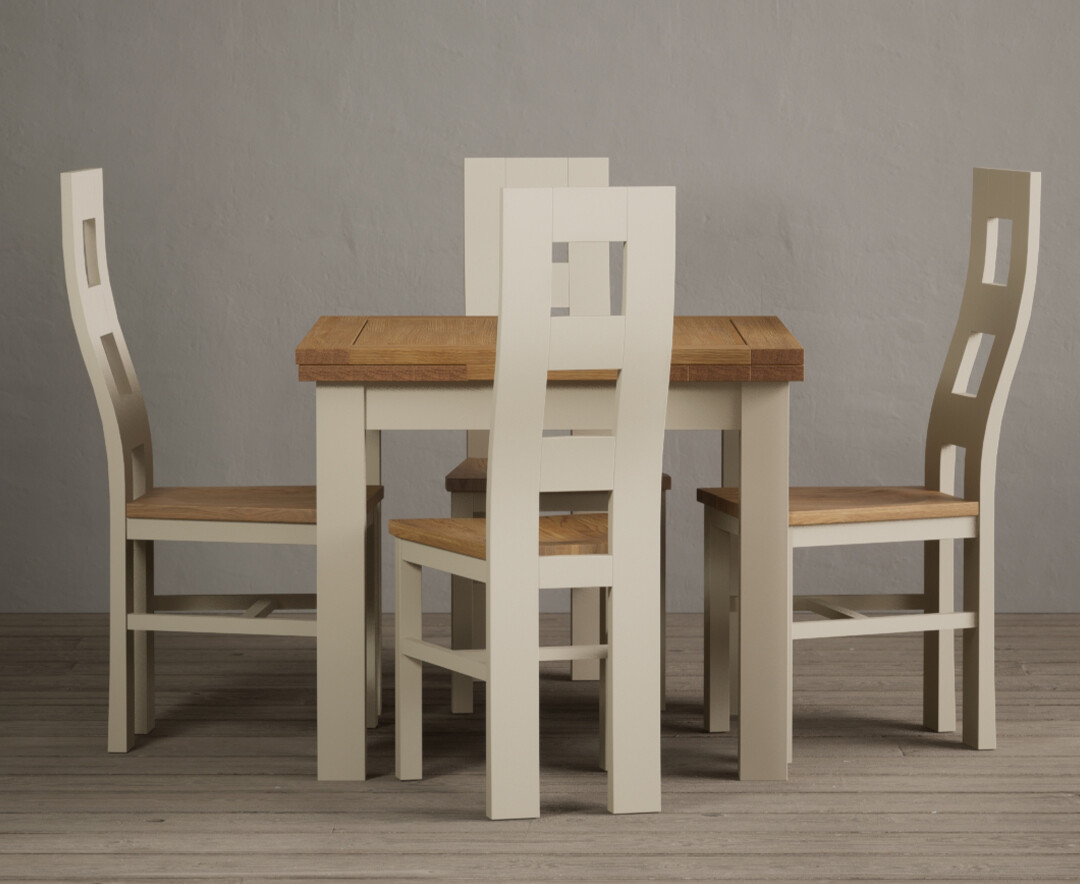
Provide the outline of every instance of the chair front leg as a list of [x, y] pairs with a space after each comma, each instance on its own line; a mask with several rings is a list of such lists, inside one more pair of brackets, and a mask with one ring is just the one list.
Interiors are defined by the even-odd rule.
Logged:
[[731, 614], [732, 598], [738, 596], [737, 573], [734, 566], [734, 548], [738, 542], [719, 525], [712, 507], [704, 507], [704, 696], [705, 728], [708, 732], [729, 731], [732, 708], [731, 697], [733, 682], [738, 683], [737, 663], [731, 644], [732, 633]]
[[402, 648], [404, 639], [418, 639], [422, 638], [421, 567], [402, 558], [402, 541], [395, 541], [395, 775], [400, 780], [419, 780], [422, 775], [422, 662], [404, 654]]
[[[133, 633], [134, 651], [134, 728], [136, 734], [145, 735], [151, 732], [155, 723], [155, 633], [151, 631], [137, 631]], [[145, 613], [154, 611], [154, 541], [131, 541], [131, 561], [133, 588], [133, 612]]]
[[[484, 639], [483, 585], [457, 575], [451, 575], [451, 647], [455, 649], [482, 648]], [[451, 672], [451, 712], [455, 714], [468, 714], [474, 712], [474, 679], [461, 673]], [[483, 497], [474, 493], [451, 493], [451, 518], [472, 518], [483, 512], [484, 504]]]
[[[935, 732], [953, 732], [956, 727], [955, 664], [954, 630], [935, 630], [924, 633], [924, 726]], [[954, 540], [929, 541], [924, 544], [924, 612], [946, 613], [954, 610]]]

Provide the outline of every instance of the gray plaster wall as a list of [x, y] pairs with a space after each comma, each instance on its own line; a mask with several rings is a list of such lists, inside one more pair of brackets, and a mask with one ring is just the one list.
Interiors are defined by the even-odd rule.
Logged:
[[[978, 165], [1043, 171], [1042, 251], [1034, 316], [1003, 427], [998, 488], [999, 607], [1012, 611], [1078, 611], [1077, 363], [1080, 187], [1080, 5], [1072, 2], [481, 2], [390, 0], [379, 2], [0, 2], [0, 557], [0, 611], [98, 611], [107, 606], [105, 459], [99, 420], [68, 315], [60, 252], [59, 173], [73, 168], [103, 166], [110, 269], [119, 311], [149, 405], [159, 484], [304, 483], [314, 480], [314, 390], [297, 382], [292, 350], [319, 314], [462, 312], [462, 157], [473, 155], [608, 155], [614, 183], [678, 186], [678, 313], [779, 314], [807, 349], [806, 379], [791, 397], [791, 480], [796, 484], [919, 483], [930, 398], [959, 305], [967, 261], [971, 168]], [[158, 556], [159, 591], [312, 587], [315, 559], [310, 549], [161, 546]], [[701, 516], [693, 489], [719, 481], [719, 438], [711, 434], [668, 434], [665, 460], [675, 480], [669, 507], [669, 596], [672, 610], [701, 610]], [[388, 434], [385, 440], [386, 517], [449, 513], [441, 476], [463, 450], [458, 434]], [[796, 560], [796, 588], [895, 589], [919, 581], [921, 549], [900, 547], [806, 552]]]

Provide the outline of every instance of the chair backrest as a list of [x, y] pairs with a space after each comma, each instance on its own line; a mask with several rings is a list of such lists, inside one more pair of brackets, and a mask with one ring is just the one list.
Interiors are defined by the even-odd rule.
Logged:
[[[467, 315], [497, 315], [499, 310], [500, 276], [501, 194], [503, 187], [603, 187], [609, 184], [609, 158], [514, 158], [465, 158], [464, 163], [464, 235], [465, 311]], [[609, 253], [607, 243], [580, 242], [568, 245], [566, 256], [556, 260], [552, 275], [552, 305], [566, 310], [572, 315], [606, 315], [610, 313]], [[468, 435], [468, 456], [485, 457], [488, 443], [488, 431], [471, 431]]]
[[89, 169], [61, 174], [62, 241], [66, 283], [72, 318], [82, 354], [94, 391], [104, 432], [109, 476], [110, 508], [113, 517], [123, 517], [125, 503], [152, 488], [152, 453], [149, 423], [141, 391], [116, 312], [106, 257], [103, 205], [102, 169]]
[[[971, 239], [969, 266], [961, 310], [932, 405], [926, 445], [926, 485], [954, 494], [957, 448], [964, 448], [964, 498], [993, 503], [998, 443], [1003, 412], [1029, 322], [1036, 279], [1040, 225], [1041, 179], [1040, 172], [974, 169]], [[1007, 228], [1011, 228], [1007, 275], [999, 270], [999, 245], [1003, 245]]]
[[[497, 556], [515, 556], [521, 575], [536, 574], [537, 522], [540, 492], [610, 491], [609, 552], [616, 559], [620, 549], [643, 548], [659, 536], [659, 496], [655, 491], [661, 471], [672, 340], [675, 249], [675, 188], [506, 188], [502, 195], [502, 283], [495, 364], [494, 413], [488, 456], [487, 522], [489, 563], [494, 569]], [[600, 316], [551, 315], [551, 245], [555, 242], [624, 242], [621, 314]], [[613, 412], [586, 406], [561, 415], [544, 414], [549, 372], [618, 372], [612, 388]], [[545, 435], [545, 431], [612, 430], [608, 435]]]

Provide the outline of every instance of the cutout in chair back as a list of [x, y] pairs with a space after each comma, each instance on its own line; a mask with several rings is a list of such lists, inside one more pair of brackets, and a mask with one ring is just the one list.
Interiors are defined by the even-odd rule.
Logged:
[[972, 333], [967, 342], [952, 392], [957, 395], [973, 398], [978, 396], [995, 337], [992, 333]]
[[[581, 158], [482, 157], [464, 159], [464, 247], [465, 313], [469, 315], [497, 315], [499, 311], [501, 248], [502, 191], [504, 187], [605, 187], [609, 180], [609, 160], [605, 157]], [[610, 312], [608, 248], [607, 244], [572, 242], [554, 239], [551, 248], [551, 315], [604, 315]], [[471, 457], [487, 457], [488, 431], [468, 431], [467, 454]]]
[[983, 279], [984, 284], [1003, 286], [1008, 284], [1011, 261], [1012, 227], [1012, 218], [988, 218], [987, 223], [987, 235]]
[[[514, 464], [512, 484], [524, 493], [616, 490], [623, 474], [627, 489], [645, 475], [650, 503], [655, 495], [653, 473], [659, 474], [670, 363], [674, 261], [674, 190], [667, 188], [509, 188], [503, 191], [503, 277], [495, 376], [495, 420], [489, 455], [489, 515], [495, 511], [492, 490], [505, 484], [508, 465]], [[550, 241], [601, 245], [606, 256], [609, 242], [624, 243], [628, 272], [624, 274], [623, 315], [552, 315], [546, 277], [551, 273]], [[600, 372], [616, 381], [609, 400], [558, 414], [547, 413], [546, 402], [547, 372]], [[580, 431], [615, 430], [615, 435], [580, 435]], [[576, 436], [552, 435], [550, 430], [576, 430]]]
[[109, 369], [117, 391], [121, 395], [130, 395], [132, 391], [124, 364], [117, 345], [115, 337], [111, 332], [101, 337], [101, 343]]
[[85, 272], [88, 286], [92, 287], [99, 286], [101, 282], [98, 259], [96, 218], [90, 218], [83, 221], [83, 239]]

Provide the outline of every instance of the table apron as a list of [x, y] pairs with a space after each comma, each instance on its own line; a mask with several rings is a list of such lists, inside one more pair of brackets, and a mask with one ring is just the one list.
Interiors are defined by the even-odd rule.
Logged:
[[[366, 425], [369, 430], [453, 430], [485, 429], [491, 426], [493, 387], [489, 382], [447, 384], [355, 384], [331, 383], [326, 386], [366, 388]], [[674, 383], [670, 388], [666, 429], [675, 430], [727, 430], [740, 428], [741, 382]], [[614, 400], [610, 384], [557, 383], [550, 385], [544, 423], [553, 429], [580, 426], [587, 419], [596, 430], [611, 429], [614, 423]]]

